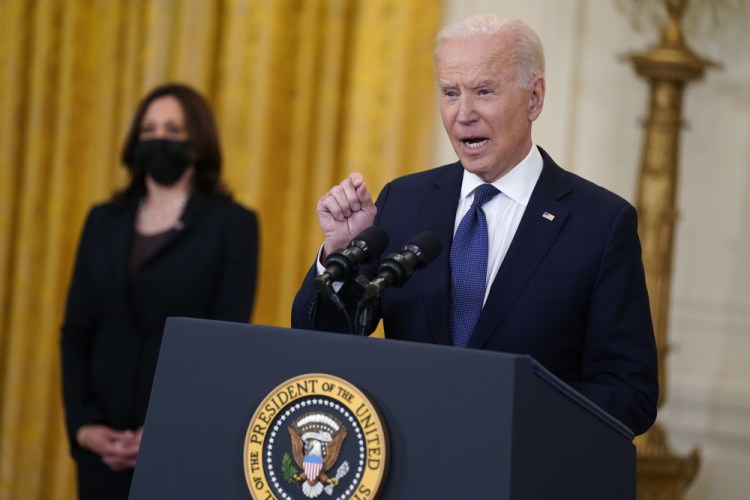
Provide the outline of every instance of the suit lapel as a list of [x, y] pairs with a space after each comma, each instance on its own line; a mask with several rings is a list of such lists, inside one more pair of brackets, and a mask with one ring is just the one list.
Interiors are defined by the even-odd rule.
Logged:
[[137, 198], [129, 201], [123, 206], [115, 207], [113, 220], [111, 225], [113, 229], [111, 247], [109, 252], [112, 281], [116, 294], [120, 299], [127, 309], [129, 316], [132, 317], [132, 310], [129, 289], [130, 258], [133, 239], [135, 218], [138, 204]]
[[[542, 151], [544, 162], [544, 168], [530, 199], [516, 233], [491, 288], [489, 295], [467, 347], [481, 348], [496, 331], [555, 240], [569, 215], [569, 208], [558, 200], [571, 189], [566, 173], [559, 167]], [[553, 221], [545, 217], [545, 213], [554, 215]]]
[[424, 195], [422, 206], [422, 218], [424, 230], [434, 231], [440, 238], [442, 245], [442, 251], [435, 261], [429, 265], [423, 284], [423, 300], [430, 328], [434, 335], [434, 343], [451, 345], [449, 325], [450, 255], [450, 248], [453, 236], [455, 216], [461, 188], [463, 168], [458, 163], [434, 180], [433, 188]]

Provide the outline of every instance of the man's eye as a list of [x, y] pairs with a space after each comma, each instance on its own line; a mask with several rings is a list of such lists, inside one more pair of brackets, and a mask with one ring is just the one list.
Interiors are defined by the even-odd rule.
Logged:
[[484, 96], [493, 94], [491, 93], [493, 92], [489, 89], [483, 89], [479, 90], [479, 95]]

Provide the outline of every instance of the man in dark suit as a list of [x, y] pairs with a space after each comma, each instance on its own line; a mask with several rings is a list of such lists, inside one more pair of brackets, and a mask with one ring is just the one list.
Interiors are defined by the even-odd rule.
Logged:
[[[442, 241], [443, 251], [427, 270], [416, 273], [403, 287], [385, 290], [377, 315], [383, 319], [386, 338], [390, 338], [531, 355], [567, 383], [641, 435], [655, 421], [658, 390], [656, 351], [634, 208], [622, 198], [561, 168], [531, 140], [532, 123], [542, 112], [545, 93], [543, 48], [536, 34], [521, 21], [486, 14], [447, 27], [440, 33], [435, 54], [442, 121], [460, 162], [400, 178], [386, 185], [375, 204], [360, 174], [353, 174], [320, 198], [317, 209], [325, 240], [316, 264], [307, 275], [295, 299], [292, 314], [293, 327], [347, 332], [345, 317], [331, 303], [317, 296], [312, 283], [330, 253], [345, 246], [366, 227], [376, 223], [389, 234], [392, 252], [419, 232], [434, 231]], [[474, 246], [466, 246], [466, 225], [478, 224], [484, 236], [482, 266], [473, 264]], [[352, 311], [362, 290], [355, 283], [334, 284], [342, 299]], [[476, 192], [492, 191], [482, 206], [472, 207]], [[474, 297], [479, 297], [476, 314], [465, 313]], [[478, 268], [480, 278], [465, 279]]]

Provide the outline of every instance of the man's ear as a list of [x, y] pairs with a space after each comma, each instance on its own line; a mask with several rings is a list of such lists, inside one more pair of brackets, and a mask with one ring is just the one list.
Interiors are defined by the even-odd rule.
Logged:
[[543, 109], [545, 93], [545, 80], [543, 76], [536, 76], [532, 83], [529, 95], [528, 111], [529, 121], [532, 122], [537, 119]]

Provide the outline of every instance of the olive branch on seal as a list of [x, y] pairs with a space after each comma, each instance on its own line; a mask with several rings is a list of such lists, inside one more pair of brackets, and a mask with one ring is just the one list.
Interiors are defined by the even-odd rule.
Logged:
[[291, 457], [288, 452], [283, 454], [282, 460], [281, 469], [284, 480], [288, 483], [292, 483], [294, 477], [298, 475], [299, 471], [294, 467]]

